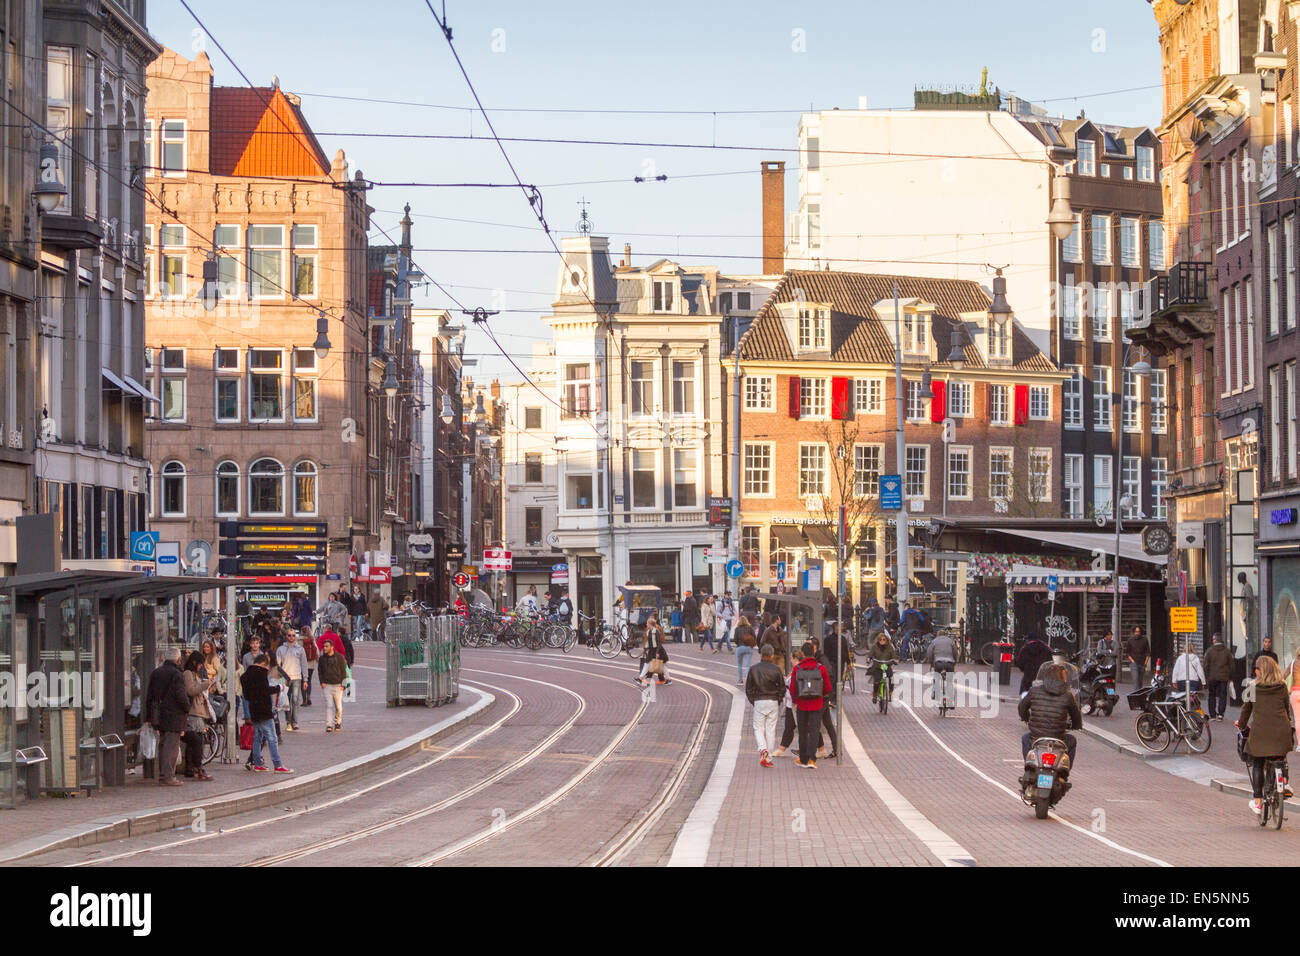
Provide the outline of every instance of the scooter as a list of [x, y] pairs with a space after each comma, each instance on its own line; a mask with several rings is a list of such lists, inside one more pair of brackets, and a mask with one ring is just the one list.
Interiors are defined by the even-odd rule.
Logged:
[[1080, 708], [1084, 715], [1098, 713], [1110, 716], [1118, 700], [1118, 696], [1115, 684], [1116, 664], [1114, 655], [1104, 654], [1087, 660], [1080, 675]]
[[1050, 809], [1056, 805], [1070, 788], [1069, 776], [1070, 760], [1065, 742], [1057, 738], [1041, 737], [1035, 739], [1025, 759], [1024, 772], [1020, 780], [1022, 801], [1034, 808], [1037, 819], [1046, 819]]

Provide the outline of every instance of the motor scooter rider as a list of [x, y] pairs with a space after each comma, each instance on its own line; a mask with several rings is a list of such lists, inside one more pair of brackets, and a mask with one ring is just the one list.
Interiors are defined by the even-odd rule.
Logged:
[[1043, 737], [1055, 738], [1064, 742], [1069, 753], [1071, 769], [1075, 766], [1076, 738], [1067, 731], [1082, 728], [1082, 716], [1079, 705], [1070, 688], [1068, 672], [1065, 665], [1053, 662], [1043, 666], [1041, 673], [1042, 680], [1032, 684], [1027, 693], [1019, 702], [1018, 712], [1021, 720], [1028, 724], [1028, 731], [1022, 735], [1022, 757], [1026, 757], [1035, 739]]

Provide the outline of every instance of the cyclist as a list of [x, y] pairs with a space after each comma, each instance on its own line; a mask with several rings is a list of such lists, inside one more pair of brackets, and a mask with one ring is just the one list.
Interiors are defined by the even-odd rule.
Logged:
[[907, 656], [911, 639], [915, 636], [919, 636], [923, 629], [923, 618], [918, 610], [905, 601], [902, 606], [902, 612], [899, 625], [902, 629], [903, 635], [900, 653], [903, 658]]
[[868, 630], [867, 643], [875, 643], [877, 634], [883, 631], [885, 626], [885, 612], [873, 596], [870, 600], [865, 617], [865, 622]]
[[1246, 746], [1250, 758], [1249, 771], [1253, 794], [1250, 805], [1255, 814], [1262, 813], [1262, 803], [1265, 762], [1271, 760], [1283, 760], [1283, 776], [1286, 781], [1285, 796], [1292, 796], [1286, 756], [1296, 745], [1294, 719], [1283, 674], [1276, 660], [1260, 654], [1255, 659], [1254, 701], [1244, 701], [1236, 726], [1243, 731], [1248, 731]]
[[936, 699], [941, 699], [946, 702], [949, 697], [948, 691], [949, 679], [946, 675], [953, 673], [955, 669], [956, 651], [955, 644], [951, 638], [944, 634], [940, 634], [931, 641], [926, 654], [926, 663], [931, 665], [937, 677], [935, 691]]
[[[887, 634], [882, 630], [877, 635], [869, 650], [872, 656], [872, 664], [869, 672], [872, 683], [872, 703], [877, 702], [879, 695], [878, 689], [881, 676], [880, 662], [894, 662], [898, 660], [898, 653], [889, 639]], [[892, 686], [890, 689], [892, 697]]]

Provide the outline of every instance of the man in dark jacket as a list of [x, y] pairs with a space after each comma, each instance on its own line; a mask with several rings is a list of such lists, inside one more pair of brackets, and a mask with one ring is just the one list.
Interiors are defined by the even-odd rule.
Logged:
[[1231, 679], [1232, 661], [1230, 652], [1223, 643], [1221, 632], [1217, 631], [1213, 634], [1212, 644], [1206, 651], [1203, 658], [1203, 667], [1206, 677], [1210, 720], [1222, 721], [1226, 710], [1228, 686]]
[[1272, 649], [1272, 638], [1267, 636], [1262, 639], [1261, 645], [1261, 649], [1254, 657], [1251, 662], [1251, 671], [1253, 673], [1260, 658], [1263, 657], [1271, 658], [1276, 664], [1278, 660], [1277, 654]]
[[1127, 648], [1127, 655], [1133, 667], [1134, 677], [1134, 689], [1139, 690], [1144, 686], [1146, 665], [1149, 657], [1150, 648], [1141, 626], [1135, 626]]
[[774, 766], [770, 758], [770, 753], [775, 747], [776, 726], [781, 703], [784, 698], [785, 690], [783, 674], [773, 661], [773, 647], [765, 644], [760, 649], [761, 662], [751, 667], [746, 680], [746, 695], [753, 707], [752, 727], [760, 754], [760, 765], [767, 768]]
[[1053, 655], [1049, 646], [1040, 640], [1036, 632], [1030, 632], [1025, 643], [1017, 654], [1013, 664], [1022, 672], [1020, 692], [1022, 697], [1028, 692], [1043, 664], [1051, 660]]
[[687, 643], [697, 640], [699, 636], [696, 629], [700, 622], [699, 604], [693, 592], [687, 590], [682, 606], [682, 621]]
[[740, 598], [739, 607], [740, 613], [749, 619], [751, 623], [755, 622], [759, 614], [759, 601], [756, 589], [751, 585]]
[[269, 747], [275, 772], [288, 774], [293, 772], [283, 765], [280, 757], [274, 721], [274, 703], [268, 677], [268, 656], [259, 652], [240, 679], [243, 695], [248, 704], [254, 729], [254, 740], [247, 767], [255, 771], [267, 771], [262, 759], [263, 743], [269, 741]]
[[326, 700], [326, 732], [330, 733], [341, 729], [341, 721], [344, 683], [346, 679], [347, 667], [344, 657], [336, 652], [334, 642], [330, 641], [322, 645], [317, 669], [319, 681]]
[[1061, 740], [1066, 744], [1072, 769], [1075, 765], [1076, 739], [1068, 730], [1082, 728], [1082, 717], [1078, 703], [1070, 689], [1064, 664], [1056, 664], [1046, 669], [1043, 681], [1030, 687], [1028, 694], [1020, 700], [1018, 711], [1021, 720], [1028, 723], [1028, 731], [1022, 735], [1022, 757], [1026, 756], [1034, 740], [1044, 736]]
[[183, 785], [175, 776], [175, 768], [180, 752], [181, 735], [185, 732], [190, 708], [190, 699], [186, 691], [183, 673], [179, 665], [182, 654], [181, 646], [174, 646], [167, 649], [163, 663], [150, 674], [146, 694], [146, 714], [149, 722], [160, 735], [158, 759], [158, 785], [173, 787]]

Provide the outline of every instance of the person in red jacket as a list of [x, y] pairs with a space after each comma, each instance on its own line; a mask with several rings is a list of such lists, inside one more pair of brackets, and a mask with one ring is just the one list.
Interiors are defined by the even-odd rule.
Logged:
[[799, 739], [799, 765], [816, 769], [816, 744], [824, 701], [832, 692], [830, 677], [825, 668], [817, 659], [815, 645], [810, 641], [804, 643], [801, 648], [804, 658], [792, 671], [789, 686], [791, 698], [796, 708]]
[[336, 653], [345, 654], [345, 646], [342, 637], [335, 631], [331, 628], [327, 628], [317, 639], [317, 646], [319, 650], [323, 652], [325, 643], [329, 642], [334, 644]]

